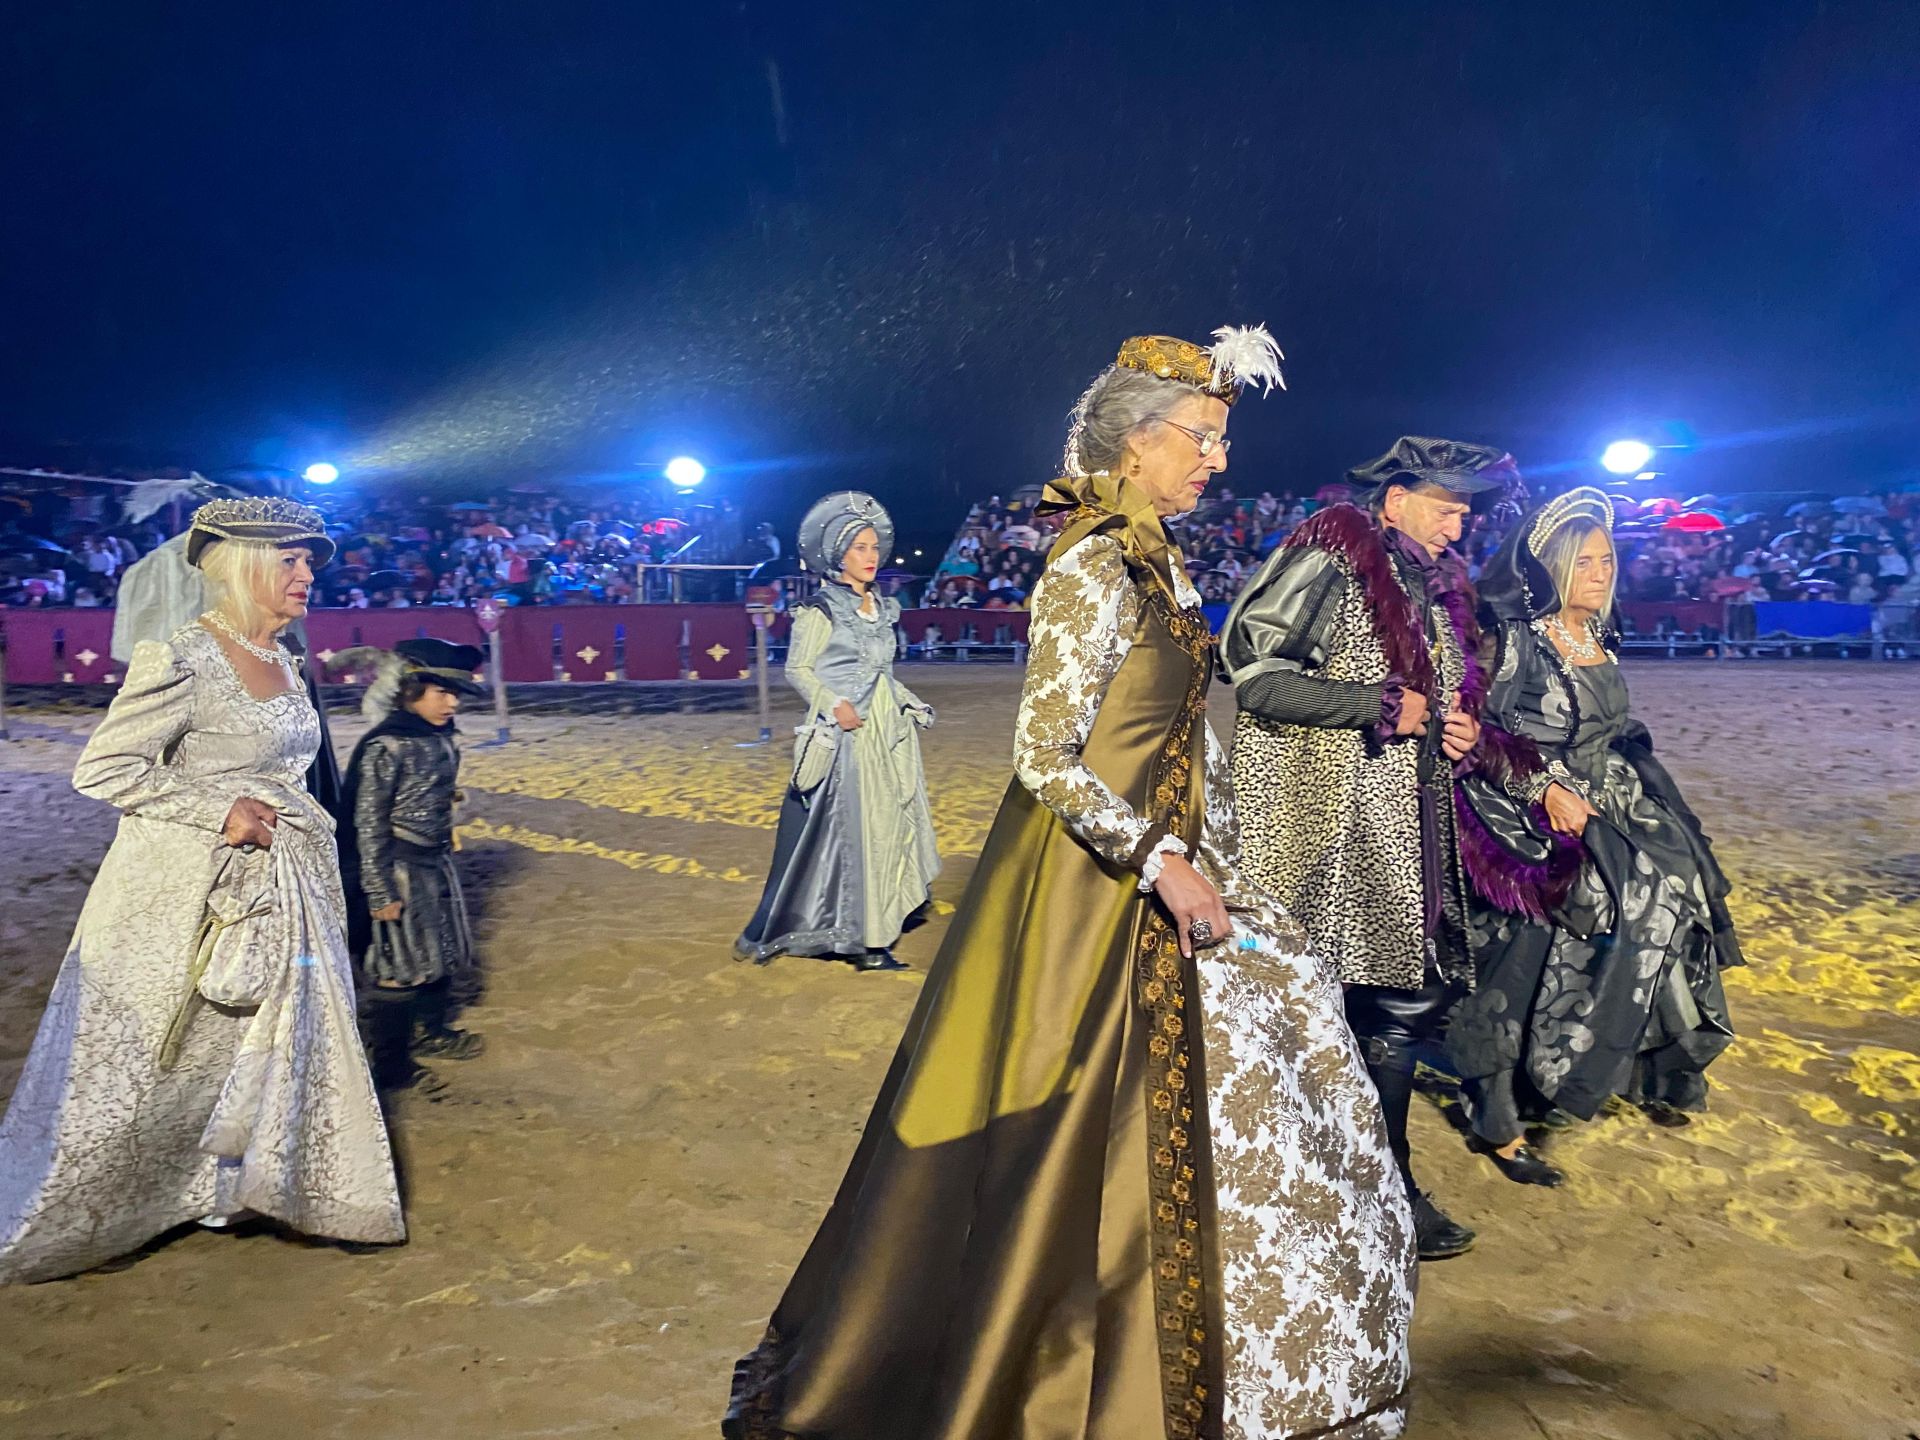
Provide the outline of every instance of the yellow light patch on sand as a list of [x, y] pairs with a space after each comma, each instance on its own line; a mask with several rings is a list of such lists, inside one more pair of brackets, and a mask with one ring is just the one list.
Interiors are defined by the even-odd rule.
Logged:
[[[790, 757], [778, 747], [742, 749], [669, 733], [636, 733], [630, 725], [617, 731], [583, 722], [537, 744], [470, 750], [463, 755], [462, 778], [469, 788], [542, 800], [565, 800], [641, 816], [769, 830], [776, 827]], [[937, 839], [943, 853], [954, 856], [978, 853], [1010, 778], [1010, 768], [952, 767], [929, 788]]]
[[464, 842], [490, 840], [519, 846], [542, 853], [580, 855], [611, 861], [633, 870], [729, 883], [758, 883], [761, 878], [731, 866], [719, 870], [690, 857], [611, 848], [580, 838], [557, 836], [510, 824], [496, 824], [479, 818], [460, 825], [457, 832]]
[[1890, 1102], [1920, 1102], [1920, 1057], [1908, 1052], [1871, 1045], [1861, 1045], [1853, 1051], [1850, 1079], [1863, 1095]]
[[1920, 1214], [1915, 1213], [1916, 1174], [1909, 1166], [1895, 1178], [1866, 1173], [1844, 1156], [1863, 1153], [1900, 1165], [1906, 1156], [1879, 1144], [1825, 1133], [1860, 1129], [1863, 1123], [1826, 1094], [1810, 1090], [1792, 1095], [1794, 1105], [1825, 1130], [1811, 1131], [1747, 1110], [1696, 1115], [1689, 1127], [1635, 1145], [1633, 1164], [1621, 1164], [1618, 1129], [1598, 1126], [1574, 1132], [1556, 1146], [1555, 1155], [1586, 1193], [1606, 1195], [1608, 1204], [1651, 1214], [1719, 1208], [1731, 1228], [1789, 1249], [1807, 1249], [1807, 1238], [1839, 1225], [1875, 1246], [1885, 1264], [1900, 1270], [1920, 1270]]
[[1726, 974], [1727, 990], [1736, 995], [1813, 1000], [1829, 1011], [1920, 1015], [1920, 905], [1887, 894], [1859, 893], [1855, 886], [1840, 887], [1813, 877], [1796, 877], [1765, 892], [1745, 896], [1737, 890], [1732, 906], [1751, 964]]
[[1802, 1041], [1774, 1029], [1764, 1029], [1754, 1036], [1736, 1036], [1729, 1053], [1739, 1059], [1796, 1075], [1806, 1075], [1809, 1063], [1832, 1058], [1832, 1051], [1817, 1041]]

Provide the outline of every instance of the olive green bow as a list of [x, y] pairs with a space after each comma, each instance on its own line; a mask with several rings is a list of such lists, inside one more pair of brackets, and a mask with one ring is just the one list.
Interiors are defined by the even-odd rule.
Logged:
[[1035, 512], [1041, 515], [1085, 511], [1071, 520], [1050, 552], [1050, 562], [1091, 533], [1116, 532], [1131, 565], [1145, 569], [1178, 609], [1179, 602], [1172, 575], [1185, 564], [1179, 550], [1171, 541], [1149, 498], [1123, 477], [1099, 472], [1087, 475], [1061, 477], [1048, 483]]

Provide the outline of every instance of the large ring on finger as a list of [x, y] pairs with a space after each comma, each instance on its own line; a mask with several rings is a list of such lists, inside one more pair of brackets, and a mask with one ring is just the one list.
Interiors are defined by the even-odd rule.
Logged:
[[1213, 928], [1209, 920], [1201, 918], [1191, 921], [1188, 928], [1189, 939], [1195, 944], [1203, 946], [1209, 944], [1214, 939]]

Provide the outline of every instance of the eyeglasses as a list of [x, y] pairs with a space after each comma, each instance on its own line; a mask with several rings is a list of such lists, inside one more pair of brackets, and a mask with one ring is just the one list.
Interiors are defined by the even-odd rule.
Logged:
[[1198, 431], [1164, 418], [1162, 421], [1190, 437], [1196, 444], [1201, 458], [1209, 457], [1217, 448], [1223, 455], [1230, 452], [1232, 442], [1217, 431]]

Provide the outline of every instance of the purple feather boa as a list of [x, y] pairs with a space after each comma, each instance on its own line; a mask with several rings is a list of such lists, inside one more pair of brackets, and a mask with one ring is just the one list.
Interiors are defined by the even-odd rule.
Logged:
[[[1399, 583], [1380, 523], [1368, 512], [1354, 505], [1334, 505], [1318, 512], [1288, 538], [1288, 548], [1315, 546], [1339, 555], [1357, 577], [1375, 636], [1399, 685], [1431, 697], [1436, 687], [1424, 623]], [[1462, 864], [1475, 891], [1490, 905], [1542, 922], [1567, 897], [1583, 855], [1578, 840], [1553, 834], [1541, 806], [1533, 807], [1533, 819], [1552, 844], [1548, 860], [1536, 863], [1514, 856], [1488, 830], [1455, 784], [1454, 801]], [[1434, 563], [1432, 590], [1455, 633], [1465, 665], [1456, 703], [1461, 710], [1479, 719], [1490, 685], [1479, 655], [1481, 633], [1475, 617], [1475, 598], [1462, 561], [1450, 551]], [[1536, 747], [1527, 740], [1483, 722], [1480, 745], [1455, 774], [1478, 773], [1499, 785], [1534, 778], [1546, 767]]]

